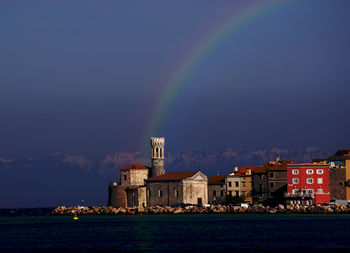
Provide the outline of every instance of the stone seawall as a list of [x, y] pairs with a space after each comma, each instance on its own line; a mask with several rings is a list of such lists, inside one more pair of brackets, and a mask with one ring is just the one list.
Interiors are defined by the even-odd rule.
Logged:
[[257, 205], [246, 207], [219, 205], [213, 205], [206, 207], [203, 206], [199, 207], [195, 206], [175, 207], [171, 207], [167, 206], [163, 207], [158, 206], [141, 209], [135, 207], [131, 208], [116, 208], [109, 206], [103, 206], [99, 207], [95, 206], [91, 207], [79, 206], [72, 206], [70, 207], [60, 206], [53, 210], [51, 215], [56, 216], [67, 216], [74, 215], [72, 216], [93, 215], [134, 215], [138, 214], [142, 215], [153, 214], [226, 214], [231, 214], [235, 213], [240, 214], [260, 214], [258, 213], [265, 214], [343, 214], [347, 213], [350, 214], [350, 207], [338, 204], [336, 205], [325, 206], [319, 205], [308, 206], [290, 205], [279, 205], [276, 207]]

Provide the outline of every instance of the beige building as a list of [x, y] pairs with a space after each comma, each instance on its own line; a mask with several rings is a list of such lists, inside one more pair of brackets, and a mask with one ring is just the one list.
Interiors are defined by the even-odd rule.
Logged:
[[256, 170], [260, 167], [254, 166], [244, 166], [239, 168], [235, 167], [234, 171], [226, 176], [226, 187], [227, 195], [230, 196], [239, 196], [243, 197], [245, 202], [250, 203], [252, 203], [253, 188], [252, 179], [252, 171]]
[[225, 181], [226, 189], [226, 195], [229, 196], [241, 196], [240, 183], [240, 177], [239, 177], [233, 174], [235, 173], [230, 173], [230, 174], [226, 176], [226, 183]]
[[130, 165], [120, 169], [120, 185], [123, 186], [141, 186], [145, 184], [145, 181], [148, 177], [150, 168], [143, 165], [133, 164]]
[[119, 207], [134, 207], [143, 208], [147, 206], [146, 199], [146, 192], [145, 181], [148, 177], [150, 169], [144, 165], [134, 164], [130, 165], [120, 169], [120, 186], [115, 182], [109, 185], [109, 197], [108, 204], [112, 206]]
[[199, 205], [208, 203], [208, 180], [206, 176], [202, 172], [199, 171], [195, 172], [176, 172], [163, 174], [149, 179], [146, 181], [147, 193], [147, 206], [154, 206], [158, 205], [163, 206], [173, 206], [177, 205], [186, 204]]

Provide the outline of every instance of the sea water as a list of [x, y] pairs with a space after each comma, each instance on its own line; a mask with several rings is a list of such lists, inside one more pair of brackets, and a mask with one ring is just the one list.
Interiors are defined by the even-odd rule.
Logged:
[[0, 217], [0, 252], [138, 252], [258, 252], [316, 252], [329, 252], [334, 250], [350, 252], [350, 215], [288, 215], [276, 214], [272, 215], [260, 214], [214, 214], [212, 215], [158, 215], [112, 216], [82, 216], [77, 220], [73, 220], [73, 216], [59, 217], [44, 216], [22, 217]]

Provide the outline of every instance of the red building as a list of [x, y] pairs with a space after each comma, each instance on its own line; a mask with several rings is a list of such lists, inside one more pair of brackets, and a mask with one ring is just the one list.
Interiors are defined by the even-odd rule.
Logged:
[[329, 169], [328, 165], [307, 163], [301, 164], [291, 164], [287, 166], [287, 192], [285, 195], [287, 205], [288, 204], [297, 204], [308, 205], [320, 203], [330, 203], [329, 182]]

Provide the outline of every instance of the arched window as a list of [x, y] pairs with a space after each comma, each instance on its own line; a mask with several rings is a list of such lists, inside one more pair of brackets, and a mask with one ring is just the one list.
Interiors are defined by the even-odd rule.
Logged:
[[159, 150], [157, 146], [156, 151], [156, 157], [159, 158]]
[[163, 156], [162, 148], [160, 148], [160, 158], [164, 157]]

